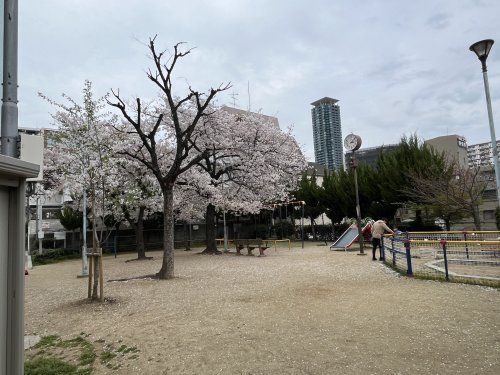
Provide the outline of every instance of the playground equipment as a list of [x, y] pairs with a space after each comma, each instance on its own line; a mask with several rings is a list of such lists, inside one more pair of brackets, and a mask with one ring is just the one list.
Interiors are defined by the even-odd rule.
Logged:
[[463, 281], [491, 285], [500, 285], [500, 231], [449, 231], [447, 232], [412, 232], [400, 233], [392, 237], [384, 237], [382, 246], [386, 264], [405, 273], [409, 276], [416, 276], [448, 280]]
[[[281, 221], [281, 207], [285, 205], [285, 217], [288, 217], [288, 213], [286, 212], [287, 208], [290, 205], [295, 208], [299, 208], [301, 211], [301, 219], [300, 224], [301, 230], [301, 234], [302, 250], [304, 247], [304, 211], [305, 201], [287, 201], [289, 202], [276, 203], [272, 204], [273, 214], [273, 218], [274, 218], [274, 214], [276, 207], [279, 207], [280, 223]], [[273, 225], [274, 223], [274, 219], [273, 220]]]
[[[358, 238], [359, 234], [358, 233], [358, 229], [356, 224], [352, 224], [330, 247], [330, 250], [340, 249], [344, 249], [345, 252], [348, 247], [352, 245]], [[368, 233], [371, 233], [372, 224], [369, 222], [362, 229], [360, 234], [364, 235]]]
[[[277, 243], [278, 243], [282, 242], [287, 244], [288, 248], [288, 250], [291, 250], [291, 243], [290, 239], [266, 239], [262, 240], [258, 239], [235, 239], [231, 240], [228, 240], [228, 243], [232, 243], [233, 244], [236, 242], [240, 241], [240, 242], [244, 241], [249, 242], [256, 241], [260, 241], [265, 244], [266, 247], [271, 247], [271, 243], [274, 247], [275, 252], [277, 252]], [[216, 239], [216, 240], [218, 244], [222, 244], [224, 240], [223, 238], [218, 238], [220, 239]]]

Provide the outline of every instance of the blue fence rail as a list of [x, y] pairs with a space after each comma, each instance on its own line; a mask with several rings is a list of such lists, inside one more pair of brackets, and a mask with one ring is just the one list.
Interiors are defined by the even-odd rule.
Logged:
[[436, 232], [422, 232], [414, 233], [408, 232], [382, 238], [382, 258], [387, 265], [410, 277], [414, 276], [451, 281], [462, 281], [488, 285], [500, 286], [500, 243], [499, 236], [489, 232], [486, 237], [480, 237], [477, 232], [472, 234], [465, 233], [455, 234]]

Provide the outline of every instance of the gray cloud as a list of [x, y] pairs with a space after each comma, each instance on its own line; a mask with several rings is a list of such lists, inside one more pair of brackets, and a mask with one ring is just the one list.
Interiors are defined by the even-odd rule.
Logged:
[[[182, 63], [176, 75], [181, 93], [188, 83], [201, 90], [231, 80], [234, 89], [218, 98], [220, 104], [231, 103], [231, 92], [239, 93], [237, 105], [245, 109], [248, 105], [247, 84], [250, 83], [251, 107], [269, 114], [278, 114], [282, 127], [293, 123], [298, 140], [312, 157], [312, 135], [309, 103], [325, 95], [340, 99], [344, 135], [353, 131], [363, 136], [366, 147], [397, 142], [402, 134], [418, 130], [420, 137], [427, 138], [448, 131], [465, 135], [471, 143], [489, 140], [480, 65], [468, 48], [471, 43], [484, 38], [498, 39], [497, 15], [500, 11], [499, 1], [482, 1], [476, 4], [467, 0], [424, 1], [414, 2], [391, 0], [382, 2], [338, 0], [286, 1], [245, 0], [177, 1], [132, 0], [82, 1], [47, 0], [20, 4], [20, 121], [23, 126], [41, 127], [49, 124], [51, 107], [36, 96], [39, 90], [56, 99], [63, 91], [74, 97], [80, 96], [84, 79], [91, 79], [100, 96], [111, 88], [120, 88], [123, 95], [153, 97], [157, 91], [146, 79], [144, 71], [150, 64], [144, 44], [148, 37], [158, 34], [158, 44], [167, 48], [181, 40], [197, 47]], [[489, 60], [490, 81], [496, 122], [500, 124], [500, 46], [494, 45]]]
[[450, 18], [448, 14], [443, 13], [439, 13], [432, 16], [427, 20], [427, 25], [428, 25], [433, 28], [439, 30], [446, 28], [450, 23]]

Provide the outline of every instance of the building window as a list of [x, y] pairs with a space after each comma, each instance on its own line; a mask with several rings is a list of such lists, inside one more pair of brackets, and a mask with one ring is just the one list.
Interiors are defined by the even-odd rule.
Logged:
[[458, 137], [457, 140], [458, 146], [463, 148], [467, 148], [466, 139], [463, 137]]
[[495, 218], [495, 211], [493, 210], [486, 210], [484, 211], [483, 212], [483, 220], [494, 220]]

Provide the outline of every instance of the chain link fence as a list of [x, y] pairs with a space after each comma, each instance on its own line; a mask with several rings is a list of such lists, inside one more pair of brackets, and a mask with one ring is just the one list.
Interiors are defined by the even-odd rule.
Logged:
[[494, 286], [500, 286], [500, 232], [494, 231], [469, 231], [467, 232], [410, 232], [400, 233], [393, 236], [385, 236], [382, 241], [382, 250], [385, 263], [399, 272], [406, 275], [431, 279], [440, 279], [444, 280]]

